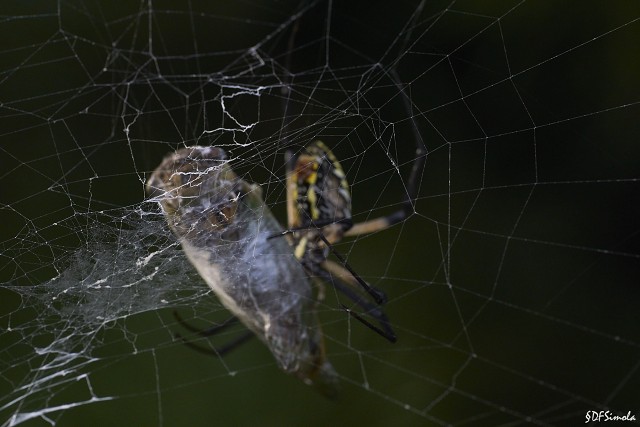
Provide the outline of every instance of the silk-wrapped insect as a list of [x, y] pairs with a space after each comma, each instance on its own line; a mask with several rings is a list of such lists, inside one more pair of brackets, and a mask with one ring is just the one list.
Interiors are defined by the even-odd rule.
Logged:
[[196, 146], [181, 149], [165, 158], [147, 181], [147, 193], [159, 202], [171, 230], [179, 240], [187, 257], [224, 306], [269, 348], [281, 369], [318, 388], [324, 394], [332, 398], [337, 393], [338, 381], [335, 371], [325, 355], [322, 333], [318, 323], [312, 286], [302, 266], [293, 255], [285, 239], [267, 239], [281, 228], [263, 201], [261, 188], [238, 177], [231, 168], [225, 153], [221, 148]]
[[[323, 143], [315, 141], [296, 154], [287, 153], [287, 195], [288, 229], [283, 229], [265, 204], [260, 187], [244, 180], [234, 173], [225, 152], [221, 148], [196, 146], [183, 148], [167, 156], [147, 180], [147, 193], [159, 204], [171, 230], [178, 239], [187, 257], [224, 306], [270, 349], [280, 368], [314, 387], [327, 397], [334, 398], [338, 391], [338, 376], [326, 356], [322, 332], [317, 315], [317, 308], [323, 297], [323, 284], [328, 283], [347, 296], [358, 307], [341, 306], [354, 318], [392, 342], [396, 342], [396, 336], [380, 306], [387, 299], [382, 292], [370, 286], [355, 273], [341, 256], [333, 250], [332, 245], [347, 236], [377, 231], [403, 219], [405, 211], [355, 225], [351, 223], [351, 197], [345, 175], [339, 162]], [[200, 351], [221, 355], [246, 340], [250, 334], [241, 337], [227, 346], [211, 350], [187, 343]], [[199, 331], [175, 315], [187, 329], [205, 336], [213, 335], [231, 323], [226, 322], [207, 331]], [[333, 251], [340, 262], [328, 260]], [[376, 301], [368, 301], [365, 292]], [[374, 325], [366, 316], [379, 324]]]

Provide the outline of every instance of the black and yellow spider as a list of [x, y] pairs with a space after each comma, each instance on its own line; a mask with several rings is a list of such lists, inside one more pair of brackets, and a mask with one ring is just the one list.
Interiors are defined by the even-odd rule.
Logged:
[[[355, 273], [338, 252], [332, 250], [332, 245], [349, 236], [356, 236], [382, 230], [406, 218], [407, 210], [403, 209], [389, 216], [379, 218], [354, 225], [351, 220], [351, 195], [345, 173], [340, 163], [328, 147], [319, 140], [308, 145], [295, 157], [289, 151], [286, 156], [287, 174], [287, 207], [288, 229], [272, 237], [284, 234], [288, 235], [296, 257], [312, 277], [319, 277], [331, 284], [351, 299], [380, 323], [378, 327], [363, 319], [357, 312], [349, 310], [351, 315], [392, 342], [396, 342], [396, 337], [385, 315], [378, 306], [386, 302], [386, 296], [379, 290], [370, 286]], [[358, 288], [365, 290], [375, 301], [376, 305], [366, 300], [357, 292]], [[341, 263], [327, 259], [332, 251]]]
[[[330, 284], [353, 301], [356, 306], [343, 308], [356, 319], [393, 343], [397, 337], [380, 307], [386, 300], [385, 295], [362, 280], [331, 246], [346, 236], [354, 236], [381, 230], [404, 219], [412, 209], [412, 197], [410, 192], [400, 211], [388, 216], [357, 224], [351, 223], [351, 196], [344, 172], [338, 160], [322, 142], [316, 141], [308, 145], [296, 155], [286, 153], [288, 229], [283, 230], [264, 202], [260, 187], [242, 179], [233, 172], [225, 152], [221, 148], [195, 146], [181, 149], [165, 158], [147, 180], [147, 192], [160, 206], [171, 230], [179, 240], [189, 260], [234, 318], [204, 332], [186, 323], [175, 313], [178, 320], [186, 329], [204, 336], [216, 334], [238, 319], [251, 331], [221, 348], [204, 348], [183, 340], [198, 351], [220, 356], [255, 335], [267, 345], [283, 370], [314, 386], [327, 397], [335, 397], [338, 386], [337, 375], [325, 355], [322, 333], [317, 316], [317, 307], [324, 295], [320, 281]], [[424, 161], [423, 153], [419, 153], [410, 177], [409, 191], [415, 192], [415, 178]], [[340, 262], [328, 260], [332, 251]]]

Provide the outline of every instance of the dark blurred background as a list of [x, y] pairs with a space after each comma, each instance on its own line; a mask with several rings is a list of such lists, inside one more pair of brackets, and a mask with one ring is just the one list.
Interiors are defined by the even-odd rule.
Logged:
[[[375, 2], [154, 2], [61, 1], [54, 3], [3, 1], [0, 13], [0, 309], [0, 422], [20, 413], [46, 411], [25, 425], [47, 425], [47, 418], [61, 425], [345, 425], [582, 425], [588, 410], [630, 411], [640, 418], [639, 201], [640, 5], [632, 1]], [[152, 204], [144, 203], [144, 181], [165, 154], [187, 144], [225, 146], [240, 174], [263, 187], [266, 200], [283, 224], [285, 216], [283, 153], [319, 137], [334, 149], [352, 185], [354, 218], [359, 221], [395, 211], [403, 201], [416, 147], [415, 128], [429, 151], [412, 217], [390, 230], [336, 245], [360, 275], [391, 297], [385, 309], [400, 337], [394, 346], [342, 314], [331, 291], [321, 314], [329, 356], [341, 375], [343, 391], [339, 402], [329, 402], [277, 369], [267, 349], [253, 341], [221, 361], [193, 352], [172, 339], [178, 326], [170, 313], [175, 309], [203, 327], [227, 316], [212, 296], [194, 298], [204, 287], [177, 252], [154, 279], [159, 289], [175, 289], [174, 298], [143, 293], [101, 294], [112, 321], [78, 325], [98, 303], [76, 286], [68, 303], [47, 301], [51, 287], [102, 277], [95, 261], [93, 270], [78, 267], [80, 261], [120, 254], [131, 267], [140, 253], [133, 236], [145, 221], [158, 221]], [[88, 357], [66, 374], [77, 381], [56, 385], [37, 371], [51, 358], [44, 351], [61, 330], [78, 330], [69, 351]], [[65, 373], [65, 364], [42, 371]], [[115, 396], [102, 402], [87, 402], [93, 397]]]

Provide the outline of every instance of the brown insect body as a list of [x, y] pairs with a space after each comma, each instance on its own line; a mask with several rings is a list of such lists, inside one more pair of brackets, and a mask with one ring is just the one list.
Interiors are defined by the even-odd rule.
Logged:
[[158, 201], [171, 230], [179, 240], [188, 259], [227, 309], [266, 344], [283, 370], [313, 385], [328, 397], [336, 397], [338, 385], [337, 375], [325, 356], [322, 334], [316, 315], [317, 300], [314, 296], [312, 286], [303, 268], [285, 239], [266, 239], [282, 228], [263, 201], [260, 187], [249, 183], [238, 177], [229, 166], [225, 152], [220, 148], [195, 146], [181, 149], [166, 157], [147, 181], [147, 192]]

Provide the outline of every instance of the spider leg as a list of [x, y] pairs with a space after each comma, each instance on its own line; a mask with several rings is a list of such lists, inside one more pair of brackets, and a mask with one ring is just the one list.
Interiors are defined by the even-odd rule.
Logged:
[[405, 220], [413, 211], [413, 206], [411, 203], [405, 202], [403, 208], [387, 216], [381, 217], [355, 224], [345, 232], [344, 236], [349, 237], [372, 233], [386, 229]]
[[388, 324], [386, 324], [386, 330], [381, 329], [365, 319], [359, 314], [343, 304], [341, 304], [342, 308], [350, 315], [375, 332], [384, 337], [388, 339], [390, 342], [394, 343], [398, 340]]
[[[201, 353], [218, 357], [221, 357], [239, 346], [250, 339], [254, 334], [250, 331], [246, 331], [244, 334], [221, 347], [211, 348], [198, 345], [191, 342], [178, 333], [175, 334], [175, 338], [181, 340], [183, 344], [192, 349]], [[186, 329], [203, 337], [209, 337], [219, 333], [238, 322], [238, 318], [234, 317], [230, 317], [221, 323], [205, 330], [200, 329], [188, 323], [174, 310], [173, 314], [177, 321]]]
[[336, 224], [342, 224], [346, 225], [345, 229], [348, 230], [353, 226], [352, 222], [350, 218], [344, 218], [339, 220], [329, 219], [320, 220], [316, 221], [310, 221], [307, 225], [296, 227], [290, 228], [268, 236], [267, 240], [293, 233], [299, 231], [311, 229], [320, 229], [327, 225]]
[[352, 289], [351, 285], [341, 279], [342, 275], [334, 275], [330, 272], [325, 270], [321, 267], [316, 273], [326, 281], [331, 284], [334, 288], [350, 299], [364, 310], [364, 313], [372, 317], [379, 323], [380, 327], [376, 326], [362, 317], [362, 316], [349, 308], [341, 304], [344, 309], [353, 317], [392, 343], [397, 342], [397, 337], [391, 326], [387, 317], [379, 306], [368, 301]]
[[391, 69], [390, 73], [390, 77], [398, 89], [406, 112], [409, 116], [411, 120], [411, 127], [413, 134], [413, 138], [416, 145], [415, 154], [411, 170], [406, 182], [405, 192], [405, 197], [399, 210], [389, 215], [360, 223], [355, 224], [352, 228], [345, 232], [345, 237], [371, 233], [383, 230], [404, 220], [412, 214], [415, 210], [414, 204], [419, 192], [420, 176], [424, 169], [427, 156], [427, 151], [421, 134], [413, 112], [413, 106], [410, 96], [400, 82], [400, 77], [395, 69]]
[[[387, 300], [386, 295], [380, 290], [369, 285], [356, 273], [341, 254], [333, 248], [331, 242], [330, 243], [321, 231], [318, 235], [322, 241], [326, 244], [329, 249], [341, 262], [343, 267], [329, 261], [325, 261], [323, 265], [328, 263], [328, 267], [322, 267], [329, 270], [334, 274], [340, 276], [343, 281], [351, 285], [356, 284], [361, 287], [379, 304], [384, 304]], [[282, 236], [303, 229], [314, 228], [314, 226], [321, 227], [320, 223], [323, 223], [327, 221], [317, 221], [311, 225], [283, 231], [279, 233], [268, 236], [266, 240], [273, 238]], [[330, 221], [329, 224], [341, 222], [346, 220], [351, 221], [349, 219], [338, 221]], [[346, 269], [347, 273], [343, 270], [338, 271], [338, 267]]]
[[379, 305], [384, 304], [387, 300], [386, 294], [376, 288], [372, 287], [361, 278], [351, 267], [343, 256], [333, 248], [330, 242], [326, 239], [321, 232], [319, 236], [338, 260], [342, 263], [343, 268], [347, 270], [350, 275], [338, 271], [339, 264], [331, 263], [327, 260], [322, 265], [328, 264], [330, 269], [336, 272], [338, 276], [344, 278], [345, 282], [349, 284], [352, 283], [351, 278], [366, 291]]

